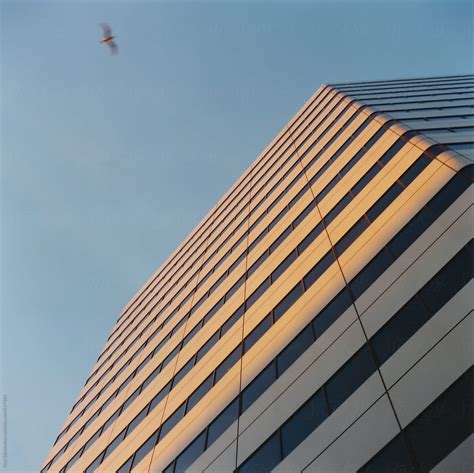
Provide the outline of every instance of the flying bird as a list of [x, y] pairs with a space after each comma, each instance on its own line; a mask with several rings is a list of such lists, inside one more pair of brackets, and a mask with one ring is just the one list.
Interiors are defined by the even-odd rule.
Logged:
[[114, 41], [115, 36], [112, 35], [112, 33], [111, 29], [107, 24], [103, 23], [100, 25], [103, 31], [103, 38], [99, 41], [109, 46], [110, 48], [111, 54], [116, 54], [118, 49], [116, 44]]

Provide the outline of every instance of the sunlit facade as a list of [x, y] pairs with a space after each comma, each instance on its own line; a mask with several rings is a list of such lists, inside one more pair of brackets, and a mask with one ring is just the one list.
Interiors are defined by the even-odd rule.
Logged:
[[43, 466], [43, 471], [206, 473], [308, 472], [473, 471], [472, 361], [473, 249], [472, 177], [474, 110], [474, 75], [452, 77], [322, 85], [186, 239], [125, 307]]

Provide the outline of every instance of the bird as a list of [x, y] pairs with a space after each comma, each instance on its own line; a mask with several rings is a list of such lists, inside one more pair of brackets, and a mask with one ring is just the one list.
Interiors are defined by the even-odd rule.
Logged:
[[110, 48], [111, 54], [116, 54], [118, 50], [117, 44], [114, 41], [115, 36], [112, 35], [112, 33], [111, 29], [107, 24], [103, 23], [100, 24], [100, 25], [103, 31], [103, 38], [99, 41], [102, 43], [107, 44]]

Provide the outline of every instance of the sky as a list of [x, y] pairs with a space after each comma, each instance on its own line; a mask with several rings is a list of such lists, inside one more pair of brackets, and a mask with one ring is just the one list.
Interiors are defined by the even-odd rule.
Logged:
[[[473, 4], [468, 1], [363, 1], [211, 2], [2, 0], [1, 5], [1, 72], [0, 95], [1, 182], [0, 259], [2, 436], [5, 471], [38, 472], [124, 306], [322, 83], [464, 74], [473, 72]], [[100, 41], [100, 22], [108, 22], [116, 35], [120, 53], [113, 57]]]

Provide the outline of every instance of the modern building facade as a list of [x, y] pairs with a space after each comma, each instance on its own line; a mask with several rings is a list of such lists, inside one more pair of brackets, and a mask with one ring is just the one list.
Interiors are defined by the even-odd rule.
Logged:
[[45, 462], [42, 472], [239, 472], [465, 472], [473, 470], [473, 256], [472, 165], [474, 158], [474, 75], [452, 77], [322, 85], [310, 99], [124, 309]]

